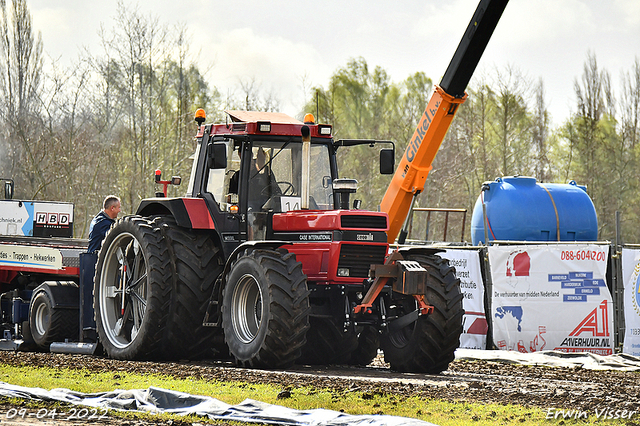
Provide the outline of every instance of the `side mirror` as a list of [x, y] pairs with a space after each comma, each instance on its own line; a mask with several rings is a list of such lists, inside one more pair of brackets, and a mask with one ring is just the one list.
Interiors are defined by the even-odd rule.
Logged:
[[209, 143], [207, 151], [207, 162], [208, 168], [213, 169], [222, 169], [226, 168], [227, 164], [227, 145], [223, 143]]
[[394, 149], [380, 149], [380, 174], [393, 174], [395, 171], [395, 160]]

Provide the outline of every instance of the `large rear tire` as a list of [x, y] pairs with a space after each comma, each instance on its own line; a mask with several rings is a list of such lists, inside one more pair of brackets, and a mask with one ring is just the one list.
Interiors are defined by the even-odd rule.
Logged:
[[159, 228], [150, 220], [136, 216], [127, 216], [115, 223], [106, 236], [99, 254], [94, 283], [94, 309], [98, 336], [108, 356], [117, 359], [143, 359], [150, 360], [167, 358], [169, 344], [166, 331], [170, 309], [172, 271], [168, 246]]
[[291, 366], [301, 354], [309, 324], [309, 292], [306, 281], [306, 276], [302, 271], [302, 264], [296, 260], [295, 255], [284, 250], [258, 250], [247, 250], [234, 261], [227, 279], [223, 299], [222, 316], [225, 339], [231, 353], [239, 366], [258, 368], [285, 368]]
[[172, 322], [168, 330], [168, 337], [172, 343], [173, 358], [199, 359], [212, 356], [223, 357], [228, 356], [228, 350], [224, 342], [223, 332], [220, 328], [203, 326], [203, 321], [216, 280], [224, 268], [224, 262], [219, 248], [209, 234], [178, 227], [174, 219], [167, 217], [159, 217], [157, 222], [170, 243], [174, 275], [171, 311], [168, 320]]
[[[428, 303], [434, 307], [433, 313], [421, 316], [413, 323], [401, 329], [382, 335], [381, 343], [386, 362], [390, 363], [392, 369], [403, 372], [413, 372], [437, 374], [447, 369], [449, 364], [454, 358], [455, 349], [459, 346], [459, 339], [462, 332], [462, 319], [464, 312], [462, 305], [462, 296], [454, 268], [449, 266], [448, 261], [436, 255], [421, 255], [413, 254], [406, 258], [417, 261], [429, 272], [429, 284], [426, 296]], [[392, 307], [393, 315], [402, 316], [416, 309], [417, 303], [413, 297], [394, 293], [396, 299]]]

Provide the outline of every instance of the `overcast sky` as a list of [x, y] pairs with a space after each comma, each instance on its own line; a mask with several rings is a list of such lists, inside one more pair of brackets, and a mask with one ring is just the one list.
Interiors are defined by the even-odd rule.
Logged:
[[[394, 1], [328, 0], [313, 2], [286, 0], [152, 0], [141, 0], [137, 2], [141, 14], [156, 17], [165, 24], [186, 24], [191, 36], [194, 55], [198, 51], [200, 70], [210, 69], [206, 75], [209, 82], [224, 93], [237, 87], [240, 79], [253, 79], [266, 91], [273, 91], [281, 102], [284, 112], [294, 115], [301, 109], [307, 96], [302, 89], [316, 85], [326, 86], [332, 73], [355, 57], [364, 57], [370, 67], [380, 66], [388, 72], [393, 82], [400, 82], [416, 71], [422, 71], [438, 83], [477, 5], [478, 0], [398, 0]], [[575, 107], [574, 80], [580, 77], [588, 51], [595, 53], [599, 66], [610, 71], [615, 91], [619, 90], [620, 73], [630, 71], [636, 57], [640, 57], [640, 0], [510, 0], [479, 66], [475, 76], [511, 66], [533, 80], [542, 79], [545, 85], [547, 104], [556, 125], [564, 121]], [[84, 46], [94, 53], [100, 53], [98, 30], [101, 24], [111, 29], [116, 13], [117, 0], [27, 0], [33, 17], [35, 30], [42, 32], [45, 53], [64, 62], [74, 60]]]

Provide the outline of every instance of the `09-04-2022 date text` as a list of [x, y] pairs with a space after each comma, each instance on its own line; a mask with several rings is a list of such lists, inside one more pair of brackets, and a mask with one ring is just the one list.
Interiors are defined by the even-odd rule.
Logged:
[[62, 410], [55, 408], [41, 408], [37, 409], [17, 408], [10, 408], [5, 413], [0, 414], [0, 418], [11, 419], [18, 419], [33, 418], [41, 420], [76, 420], [91, 421], [108, 419], [108, 415], [109, 409], [105, 408], [77, 408], [74, 407]]

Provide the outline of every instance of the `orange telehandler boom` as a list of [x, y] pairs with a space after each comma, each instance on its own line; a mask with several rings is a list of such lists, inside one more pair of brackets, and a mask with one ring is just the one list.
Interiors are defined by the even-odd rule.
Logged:
[[[439, 85], [436, 86], [433, 94], [404, 153], [380, 205], [381, 210], [389, 215], [389, 230], [387, 236], [388, 243], [393, 244], [398, 236], [398, 243], [403, 244], [407, 235], [407, 222], [416, 197], [423, 191], [425, 182], [436, 154], [459, 107], [466, 99], [465, 89], [509, 0], [481, 0], [469, 24]], [[378, 277], [368, 291], [359, 305], [354, 308], [355, 313], [364, 311], [370, 307], [388, 281], [387, 277]], [[422, 298], [416, 297], [422, 312], [428, 314], [429, 306]], [[386, 261], [394, 262], [393, 255]]]
[[388, 232], [388, 242], [393, 243], [400, 233], [398, 241], [403, 244], [406, 234], [406, 220], [417, 195], [423, 191], [425, 182], [436, 154], [459, 107], [466, 99], [465, 89], [509, 0], [481, 0], [439, 85], [437, 85], [410, 141], [381, 203], [381, 210], [389, 214], [390, 228]]

